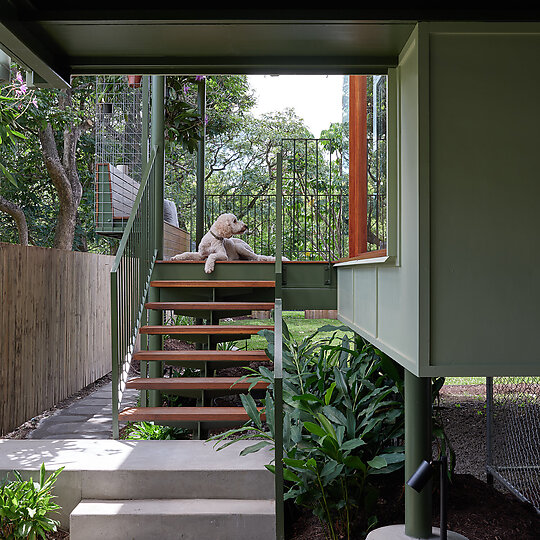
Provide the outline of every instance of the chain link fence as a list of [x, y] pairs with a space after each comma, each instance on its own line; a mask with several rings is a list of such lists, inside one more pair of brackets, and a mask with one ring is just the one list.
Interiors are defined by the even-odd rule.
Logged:
[[487, 471], [488, 483], [496, 479], [521, 500], [531, 503], [540, 514], [540, 377], [494, 377], [486, 379], [487, 417]]

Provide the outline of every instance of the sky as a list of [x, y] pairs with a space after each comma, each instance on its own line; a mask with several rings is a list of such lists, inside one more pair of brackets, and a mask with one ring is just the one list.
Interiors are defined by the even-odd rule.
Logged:
[[332, 122], [342, 122], [342, 92], [343, 76], [291, 75], [270, 76], [266, 75], [247, 76], [251, 86], [256, 92], [258, 105], [253, 111], [255, 115], [282, 110], [288, 107], [294, 108], [298, 116], [304, 119], [305, 123], [316, 138], [320, 137], [321, 130], [327, 129]]

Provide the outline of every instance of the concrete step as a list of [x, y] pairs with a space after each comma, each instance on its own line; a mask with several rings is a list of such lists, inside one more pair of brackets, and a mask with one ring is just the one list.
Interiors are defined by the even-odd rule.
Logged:
[[[273, 451], [265, 449], [245, 456], [238, 455], [244, 447], [251, 445], [255, 441], [240, 441], [217, 452], [212, 442], [193, 440], [138, 441], [120, 440], [84, 440], [79, 438], [66, 440], [0, 440], [0, 479], [15, 469], [20, 471], [24, 478], [39, 478], [39, 469], [43, 461], [48, 473], [65, 465], [65, 469], [60, 475], [55, 486], [56, 502], [62, 507], [58, 516], [64, 528], [69, 527], [69, 515], [82, 499], [153, 499], [157, 498], [186, 499], [227, 498], [248, 500], [257, 499], [274, 500], [274, 475], [264, 467], [273, 460]], [[160, 538], [153, 535], [147, 538]]]
[[77, 540], [147, 540], [153, 538], [164, 540], [198, 540], [202, 539], [223, 540], [275, 540], [275, 504], [272, 500], [204, 499], [158, 499], [136, 500], [93, 500], [83, 499], [70, 515], [70, 540]]

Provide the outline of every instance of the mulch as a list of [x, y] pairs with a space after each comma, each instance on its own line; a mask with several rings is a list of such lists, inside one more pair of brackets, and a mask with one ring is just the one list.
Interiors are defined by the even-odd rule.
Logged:
[[[540, 536], [540, 516], [531, 504], [522, 502], [495, 482], [493, 486], [486, 483], [485, 464], [485, 385], [469, 386], [443, 386], [441, 397], [437, 410], [451, 444], [456, 454], [456, 464], [454, 477], [449, 489], [448, 512], [448, 528], [472, 540], [538, 540]], [[404, 523], [403, 477], [395, 476], [381, 486], [378, 502], [378, 526]], [[323, 526], [309, 511], [295, 512], [287, 536], [287, 540], [326, 540]], [[433, 496], [433, 526], [439, 527], [439, 495], [435, 484]], [[351, 540], [362, 540], [364, 536], [358, 533]]]

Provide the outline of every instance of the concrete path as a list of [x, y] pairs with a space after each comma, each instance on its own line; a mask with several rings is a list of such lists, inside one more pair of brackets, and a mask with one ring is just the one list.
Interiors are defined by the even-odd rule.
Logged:
[[[112, 382], [98, 388], [90, 394], [77, 400], [68, 406], [41, 420], [36, 429], [30, 433], [29, 438], [34, 439], [112, 439], [112, 400], [111, 396]], [[136, 406], [139, 395], [139, 390], [126, 390], [123, 398], [122, 407]]]

